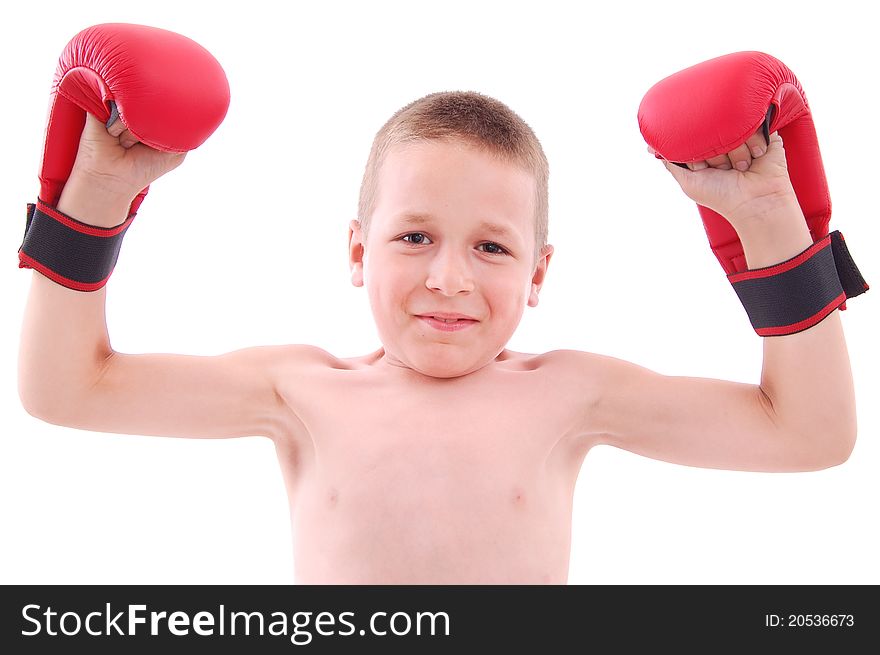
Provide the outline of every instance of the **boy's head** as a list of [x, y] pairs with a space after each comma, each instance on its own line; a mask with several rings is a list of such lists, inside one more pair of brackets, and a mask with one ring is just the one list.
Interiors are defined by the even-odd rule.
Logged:
[[399, 109], [377, 134], [367, 163], [359, 203], [359, 217], [350, 226], [350, 257], [353, 284], [366, 286], [388, 362], [434, 377], [457, 377], [480, 369], [500, 354], [519, 322], [526, 303], [535, 306], [553, 248], [546, 244], [548, 167], [545, 155], [532, 130], [503, 103], [473, 92], [434, 93]]
[[368, 159], [360, 190], [358, 206], [358, 218], [365, 237], [367, 237], [377, 198], [379, 173], [389, 152], [397, 146], [428, 141], [461, 142], [508, 163], [516, 165], [531, 173], [535, 181], [534, 212], [535, 260], [547, 243], [548, 231], [548, 188], [549, 166], [541, 144], [530, 127], [514, 112], [502, 102], [477, 92], [436, 92], [412, 102], [397, 111], [376, 134]]

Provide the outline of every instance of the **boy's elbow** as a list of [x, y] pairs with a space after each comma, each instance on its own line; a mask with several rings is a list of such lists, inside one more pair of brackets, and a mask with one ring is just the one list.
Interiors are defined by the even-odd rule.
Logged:
[[856, 430], [840, 432], [826, 432], [813, 442], [811, 449], [810, 465], [806, 469], [811, 470], [821, 470], [838, 466], [848, 461], [854, 449], [856, 440]]
[[31, 416], [46, 423], [62, 426], [72, 426], [82, 411], [82, 401], [75, 402], [71, 399], [66, 399], [56, 394], [28, 392], [20, 386], [19, 391], [19, 398], [23, 409]]
[[790, 463], [795, 471], [817, 471], [840, 465], [848, 461], [854, 450], [857, 436], [857, 423], [855, 413], [839, 411], [835, 413], [829, 412], [819, 419], [813, 419], [811, 423], [803, 422], [795, 426], [789, 426], [783, 432], [791, 458]]
[[20, 368], [17, 383], [18, 396], [22, 407], [30, 416], [46, 422], [53, 423], [52, 415], [57, 409], [58, 400], [48, 387], [42, 376], [37, 373]]
[[836, 466], [844, 463], [850, 458], [855, 446], [857, 435], [857, 431], [854, 429], [850, 432], [845, 433], [836, 439], [831, 449], [831, 458], [832, 462], [829, 466]]
[[847, 461], [851, 455], [855, 447], [858, 429], [856, 415], [853, 413], [847, 415], [847, 420], [841, 422], [838, 429], [830, 440], [829, 447], [832, 462], [831, 466], [840, 465]]
[[36, 402], [31, 398], [19, 395], [22, 407], [30, 416], [39, 420], [52, 423], [46, 418], [46, 407], [44, 404]]
[[22, 407], [29, 415], [37, 419], [48, 423], [57, 425], [61, 424], [60, 417], [58, 416], [57, 403], [54, 403], [51, 398], [45, 395], [29, 394], [24, 393], [19, 388], [19, 396]]
[[98, 367], [63, 375], [53, 375], [42, 368], [19, 365], [17, 385], [19, 399], [23, 409], [32, 417], [54, 425], [73, 426], [88, 417], [95, 406], [96, 394], [104, 394], [98, 386], [108, 368], [111, 358], [106, 356]]

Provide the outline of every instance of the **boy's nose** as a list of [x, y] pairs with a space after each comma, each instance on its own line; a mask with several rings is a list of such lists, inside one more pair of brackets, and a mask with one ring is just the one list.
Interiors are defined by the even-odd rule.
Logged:
[[470, 266], [465, 255], [453, 252], [449, 248], [445, 252], [441, 252], [432, 260], [426, 281], [426, 285], [430, 290], [439, 292], [448, 296], [453, 296], [463, 292], [471, 292], [474, 288], [474, 282]]

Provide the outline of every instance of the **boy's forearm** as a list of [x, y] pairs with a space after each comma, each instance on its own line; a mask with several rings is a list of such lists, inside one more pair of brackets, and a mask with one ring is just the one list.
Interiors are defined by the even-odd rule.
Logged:
[[[843, 455], [848, 455], [856, 435], [855, 397], [849, 357], [838, 310], [819, 323], [801, 332], [784, 336], [764, 337], [761, 388], [771, 401], [780, 426], [808, 437], [814, 437], [834, 452], [838, 447]], [[747, 229], [740, 228], [739, 234], [749, 269], [770, 266], [789, 259], [808, 248], [813, 242], [800, 207], [790, 204], [754, 221]]]
[[[19, 353], [19, 393], [23, 404], [30, 413], [49, 420], [93, 384], [112, 351], [106, 324], [105, 306], [106, 288], [91, 292], [76, 291], [63, 287], [34, 270], [23, 322]], [[125, 220], [128, 209], [123, 198], [112, 198], [95, 194], [87, 186], [74, 183], [66, 186], [58, 204], [58, 210], [83, 222], [106, 227], [117, 225]]]

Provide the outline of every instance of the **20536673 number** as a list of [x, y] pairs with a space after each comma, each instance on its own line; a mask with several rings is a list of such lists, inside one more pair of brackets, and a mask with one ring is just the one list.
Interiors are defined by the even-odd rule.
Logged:
[[765, 627], [775, 628], [776, 627], [832, 627], [830, 628], [850, 627], [854, 627], [854, 614], [765, 614]]

